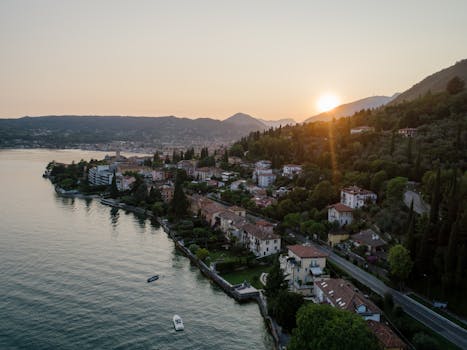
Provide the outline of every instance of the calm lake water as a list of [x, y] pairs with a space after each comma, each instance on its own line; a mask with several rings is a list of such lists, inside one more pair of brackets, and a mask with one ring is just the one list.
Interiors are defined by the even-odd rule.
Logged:
[[[68, 161], [103, 157], [103, 152], [35, 150], [0, 150], [0, 349], [271, 349], [272, 343], [256, 304], [238, 304], [213, 285], [183, 256], [176, 251], [173, 243], [161, 229], [153, 226], [149, 220], [102, 205], [96, 200], [73, 199], [58, 197], [49, 181], [41, 177], [46, 164], [51, 160]], [[185, 322], [185, 332], [174, 332], [171, 317], [178, 313]], [[145, 279], [156, 273], [162, 277], [149, 285]]]

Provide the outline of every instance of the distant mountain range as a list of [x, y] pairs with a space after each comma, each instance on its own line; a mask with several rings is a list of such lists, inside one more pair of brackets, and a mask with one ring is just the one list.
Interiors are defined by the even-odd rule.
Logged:
[[456, 76], [463, 80], [467, 83], [467, 59], [464, 59], [449, 67], [433, 74], [427, 77], [412, 87], [401, 94], [390, 103], [393, 104], [397, 104], [406, 101], [410, 101], [422, 96], [429, 92], [434, 93], [438, 93], [446, 90], [446, 86], [449, 81]]
[[224, 122], [238, 126], [248, 127], [255, 128], [259, 130], [268, 128], [272, 127], [276, 127], [288, 125], [294, 125], [298, 122], [290, 118], [283, 119], [277, 120], [267, 120], [255, 118], [250, 115], [242, 113], [236, 113], [236, 114], [224, 120]]
[[52, 116], [26, 117], [15, 119], [0, 119], [0, 147], [73, 147], [85, 144], [100, 144], [118, 141], [127, 141], [152, 146], [158, 146], [166, 144], [177, 146], [200, 145], [211, 143], [227, 144], [237, 140], [253, 131], [264, 130], [270, 127], [270, 123], [276, 123], [276, 121], [263, 121], [242, 113], [238, 113], [222, 121], [209, 118], [188, 119], [171, 116], [150, 118], [146, 117], [98, 116]]
[[334, 118], [338, 119], [344, 117], [351, 116], [355, 113], [364, 109], [372, 109], [377, 108], [386, 104], [396, 98], [400, 94], [396, 94], [392, 96], [374, 96], [365, 98], [352, 102], [340, 105], [331, 110], [327, 112], [321, 113], [309, 118], [304, 121], [306, 123], [320, 121], [328, 121]]

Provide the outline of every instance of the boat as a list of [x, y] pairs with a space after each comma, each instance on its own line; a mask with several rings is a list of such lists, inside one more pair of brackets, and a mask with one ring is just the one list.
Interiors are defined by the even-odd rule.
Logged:
[[149, 283], [155, 281], [159, 279], [159, 275], [154, 275], [156, 276], [153, 276], [147, 279], [148, 284]]
[[182, 320], [180, 316], [176, 315], [174, 315], [173, 318], [173, 322], [175, 330], [178, 331], [184, 330], [184, 325]]

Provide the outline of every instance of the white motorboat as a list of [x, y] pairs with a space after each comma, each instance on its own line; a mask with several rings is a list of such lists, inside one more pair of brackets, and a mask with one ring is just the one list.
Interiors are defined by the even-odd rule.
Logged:
[[181, 317], [177, 315], [174, 315], [173, 318], [173, 322], [175, 330], [178, 331], [184, 330], [184, 325]]

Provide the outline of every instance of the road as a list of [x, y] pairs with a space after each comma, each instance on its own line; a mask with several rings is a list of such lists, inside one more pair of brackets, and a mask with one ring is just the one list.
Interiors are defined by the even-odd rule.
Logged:
[[372, 275], [362, 270], [345, 259], [332, 252], [330, 248], [313, 243], [312, 244], [317, 248], [329, 254], [329, 260], [331, 261], [351, 276], [368, 287], [376, 293], [382, 296], [386, 293], [392, 294], [394, 301], [402, 307], [406, 313], [462, 349], [467, 349], [467, 331], [461, 327], [405, 295], [389, 287]]
[[414, 210], [416, 213], [421, 215], [430, 211], [430, 206], [424, 202], [420, 195], [416, 192], [409, 190], [404, 193], [404, 202], [409, 209], [413, 200], [414, 208]]

